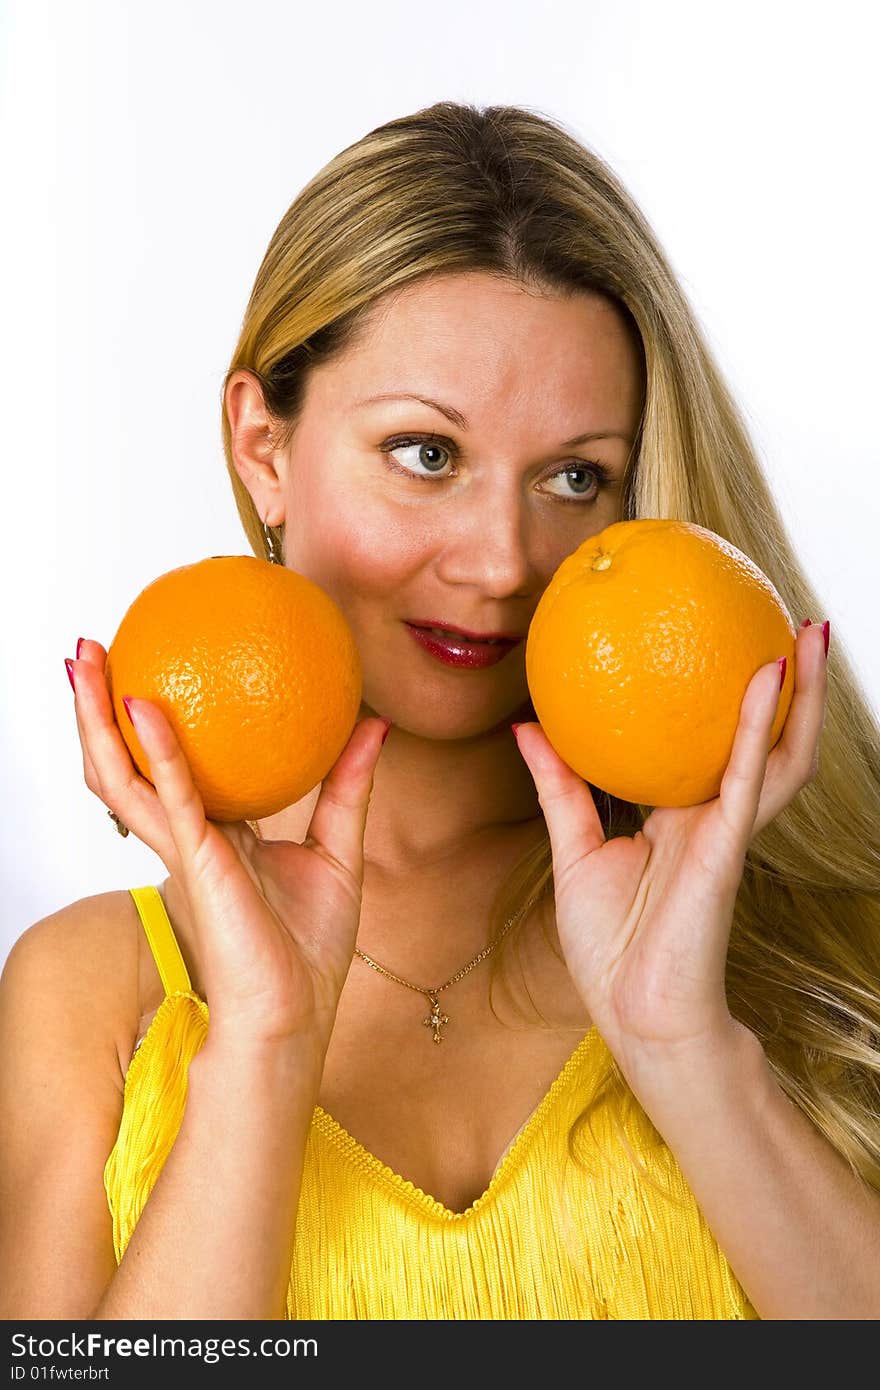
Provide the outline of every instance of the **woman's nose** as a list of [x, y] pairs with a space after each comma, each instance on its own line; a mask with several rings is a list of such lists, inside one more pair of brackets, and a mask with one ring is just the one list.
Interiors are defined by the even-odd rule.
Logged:
[[530, 552], [529, 523], [521, 499], [509, 497], [481, 499], [451, 518], [451, 530], [442, 551], [439, 574], [449, 584], [468, 584], [496, 598], [529, 591], [536, 581], [537, 571]]

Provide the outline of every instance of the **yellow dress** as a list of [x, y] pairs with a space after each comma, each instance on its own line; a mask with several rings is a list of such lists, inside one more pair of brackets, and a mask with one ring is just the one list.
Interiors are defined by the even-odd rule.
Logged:
[[[620, 1143], [611, 1115], [615, 1102], [600, 1101], [594, 1115], [587, 1170], [570, 1160], [566, 1143], [570, 1125], [594, 1092], [608, 1051], [595, 1028], [583, 1038], [498, 1165], [486, 1191], [465, 1212], [455, 1213], [373, 1156], [320, 1106], [315, 1107], [307, 1142], [287, 1303], [288, 1319], [470, 1320], [477, 1319], [623, 1319], [718, 1320], [758, 1318], [704, 1220], [668, 1147], [656, 1144], [644, 1119], [626, 1131], [649, 1178]], [[166, 994], [128, 1068], [119, 1133], [103, 1173], [119, 1262], [179, 1128], [185, 1106], [188, 1064], [205, 1040], [209, 1020], [206, 1003], [194, 993], [158, 888], [130, 889], [159, 969]]]

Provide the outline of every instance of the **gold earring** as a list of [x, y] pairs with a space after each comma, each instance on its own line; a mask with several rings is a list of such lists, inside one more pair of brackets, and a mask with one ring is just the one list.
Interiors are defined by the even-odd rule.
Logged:
[[279, 548], [272, 532], [265, 523], [261, 521], [263, 531], [267, 549], [269, 562], [278, 565], [283, 565], [284, 562]]

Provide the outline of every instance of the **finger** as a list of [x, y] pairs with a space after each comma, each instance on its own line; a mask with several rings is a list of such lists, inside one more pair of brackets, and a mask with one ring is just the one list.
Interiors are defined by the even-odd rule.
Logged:
[[84, 780], [88, 788], [98, 794], [97, 789], [99, 784], [99, 780], [89, 748], [81, 711], [81, 701], [77, 698], [75, 682], [74, 659], [66, 659], [65, 663], [71, 685], [74, 691], [74, 712], [78, 735], [80, 740]]
[[[74, 689], [74, 702], [75, 714], [82, 752], [84, 780], [90, 789], [98, 786], [98, 776], [84, 731], [80, 710], [80, 704], [77, 700], [74, 671], [74, 661], [69, 662], [69, 673], [71, 684]], [[82, 659], [98, 666], [103, 673], [106, 657], [106, 653], [101, 645], [79, 637], [77, 644], [75, 661]]]
[[760, 668], [749, 683], [742, 701], [739, 720], [731, 753], [719, 792], [721, 821], [728, 831], [738, 852], [745, 853], [752, 835], [765, 776], [770, 748], [770, 736], [781, 693], [779, 662], [775, 661]]
[[87, 785], [121, 820], [124, 824], [167, 863], [174, 846], [154, 788], [137, 770], [116, 722], [104, 672], [105, 651], [98, 643], [83, 644], [81, 658], [72, 662], [76, 719], [83, 755], [83, 768]]
[[818, 625], [800, 630], [797, 637], [794, 692], [781, 737], [770, 754], [754, 824], [753, 834], [759, 831], [779, 814], [803, 786], [809, 782], [818, 769], [820, 739], [825, 719], [828, 681], [826, 657], [822, 626]]
[[195, 786], [189, 766], [172, 726], [158, 705], [145, 699], [123, 695], [123, 700], [149, 765], [149, 774], [166, 819], [175, 848], [185, 868], [198, 867], [199, 852], [206, 839], [208, 825], [201, 796]]
[[363, 878], [363, 843], [368, 805], [372, 789], [374, 770], [390, 724], [384, 719], [371, 717], [359, 721], [343, 751], [324, 780], [312, 815], [304, 845], [317, 849], [341, 866], [360, 886]]
[[514, 731], [520, 751], [532, 775], [547, 825], [552, 848], [554, 877], [559, 888], [565, 876], [582, 858], [605, 842], [604, 831], [588, 784], [557, 755], [539, 722], [520, 723]]

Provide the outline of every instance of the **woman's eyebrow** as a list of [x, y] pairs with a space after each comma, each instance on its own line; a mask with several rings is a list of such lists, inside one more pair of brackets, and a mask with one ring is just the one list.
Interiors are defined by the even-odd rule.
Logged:
[[[414, 400], [439, 412], [462, 430], [468, 430], [468, 423], [465, 417], [454, 407], [414, 393], [382, 393], [354, 402], [354, 409], [382, 401]], [[628, 433], [612, 430], [598, 430], [585, 433], [561, 442], [559, 448], [566, 448], [602, 438], [618, 438], [632, 444], [632, 437]]]
[[354, 403], [356, 408], [378, 402], [400, 400], [415, 400], [430, 408], [437, 410], [460, 428], [466, 430], [468, 426], [465, 417], [452, 406], [446, 405], [414, 393], [384, 393], [365, 398]]

